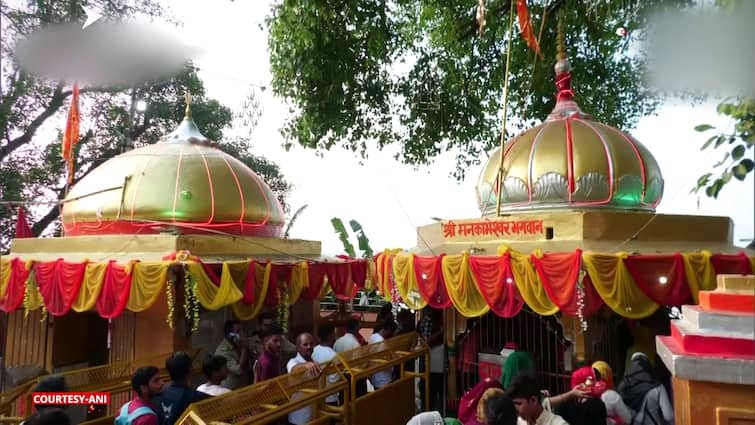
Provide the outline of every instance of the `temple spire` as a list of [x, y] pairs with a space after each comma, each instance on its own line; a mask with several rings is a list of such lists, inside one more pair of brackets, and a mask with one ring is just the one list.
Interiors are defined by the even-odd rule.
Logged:
[[556, 63], [554, 67], [555, 74], [556, 96], [556, 105], [547, 120], [561, 119], [572, 117], [578, 117], [585, 118], [589, 116], [582, 112], [579, 106], [574, 100], [574, 93], [571, 86], [571, 65], [567, 55], [564, 20], [561, 15], [558, 20], [557, 31], [557, 46]]
[[192, 115], [191, 108], [192, 97], [190, 91], [187, 89], [184, 96], [185, 98], [186, 107], [185, 112], [185, 119], [192, 119]]

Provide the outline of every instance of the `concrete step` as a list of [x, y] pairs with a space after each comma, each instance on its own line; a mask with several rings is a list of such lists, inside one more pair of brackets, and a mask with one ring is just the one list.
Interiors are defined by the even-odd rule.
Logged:
[[716, 291], [699, 291], [699, 304], [703, 309], [713, 311], [721, 311], [738, 312], [748, 314], [755, 315], [755, 293], [731, 293]]
[[715, 332], [696, 329], [682, 321], [678, 320], [672, 322], [671, 327], [671, 336], [685, 352], [693, 354], [714, 354], [728, 356], [736, 356], [755, 359], [755, 340], [752, 335], [735, 331], [723, 332]]
[[719, 332], [725, 334], [732, 331], [755, 339], [755, 316], [743, 313], [722, 311], [711, 311], [695, 305], [682, 305], [682, 320], [689, 329], [696, 329], [702, 332]]
[[755, 385], [755, 360], [746, 357], [726, 356], [717, 354], [707, 355], [692, 354], [685, 352], [671, 336], [657, 336], [656, 341], [656, 347], [658, 355], [675, 378], [697, 381], [717, 382], [734, 384]]

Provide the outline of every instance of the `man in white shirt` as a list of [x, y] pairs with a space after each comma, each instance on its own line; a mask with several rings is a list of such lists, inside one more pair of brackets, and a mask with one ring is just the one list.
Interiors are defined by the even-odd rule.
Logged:
[[356, 335], [359, 331], [360, 325], [360, 321], [352, 318], [348, 322], [346, 326], [346, 333], [335, 341], [333, 348], [338, 353], [352, 350], [361, 346]]
[[208, 354], [203, 361], [203, 371], [208, 381], [197, 388], [197, 391], [214, 396], [223, 394], [232, 391], [220, 385], [228, 377], [227, 358], [220, 355], [212, 354]]
[[506, 395], [512, 400], [519, 416], [517, 425], [569, 425], [563, 418], [553, 413], [548, 409], [544, 408], [540, 398], [541, 392], [534, 377], [528, 374], [520, 374], [513, 379], [506, 391]]
[[[337, 355], [336, 351], [332, 348], [335, 341], [335, 329], [333, 325], [325, 324], [318, 329], [318, 336], [321, 343], [313, 348], [312, 360], [319, 364], [325, 363], [334, 360]], [[337, 406], [339, 403], [339, 398], [337, 393], [326, 397], [325, 403], [332, 406]], [[332, 374], [327, 377], [327, 381], [329, 385], [338, 382], [338, 374]]]
[[[375, 327], [373, 335], [369, 339], [370, 344], [382, 343], [387, 339], [393, 336], [397, 328], [396, 323], [392, 320], [380, 323]], [[386, 386], [391, 382], [393, 373], [392, 368], [384, 371], [377, 372], [369, 379], [376, 391], [377, 390]]]
[[[308, 333], [303, 333], [298, 336], [296, 341], [297, 353], [295, 357], [288, 361], [287, 366], [287, 370], [289, 374], [294, 373], [298, 373], [305, 369], [309, 373], [315, 374], [319, 372], [319, 366], [314, 362], [312, 357], [314, 348], [314, 339], [312, 335]], [[288, 417], [289, 423], [295, 425], [306, 425], [312, 418], [312, 408], [308, 406], [290, 413]], [[291, 399], [296, 399], [302, 397], [303, 393], [295, 393]]]

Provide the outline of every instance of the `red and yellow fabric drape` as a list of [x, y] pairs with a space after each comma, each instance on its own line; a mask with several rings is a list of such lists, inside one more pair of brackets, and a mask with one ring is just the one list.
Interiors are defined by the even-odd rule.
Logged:
[[588, 317], [601, 309], [604, 304], [615, 312], [627, 318], [639, 319], [651, 315], [662, 305], [679, 305], [690, 302], [697, 302], [698, 291], [715, 289], [716, 274], [752, 274], [754, 258], [745, 254], [677, 253], [665, 255], [629, 255], [625, 253], [604, 254], [583, 252], [547, 253], [536, 251], [529, 255], [516, 252], [502, 245], [495, 256], [449, 255], [425, 256], [387, 251], [375, 257], [376, 285], [383, 294], [390, 294], [394, 286], [408, 307], [416, 309], [429, 305], [436, 308], [454, 307], [465, 317], [476, 317], [491, 311], [502, 317], [511, 317], [517, 314], [525, 304], [538, 315], [552, 315], [559, 311], [567, 315]]
[[285, 281], [288, 286], [288, 305], [300, 299], [311, 301], [317, 300], [325, 293], [331, 291], [343, 300], [355, 295], [357, 289], [364, 288], [371, 278], [368, 260], [346, 259], [333, 262], [304, 262], [285, 264], [254, 261], [229, 261], [216, 266], [205, 264], [195, 257], [179, 258], [175, 255], [168, 255], [163, 261], [153, 262], [132, 261], [123, 265], [114, 261], [102, 262], [68, 262], [63, 259], [51, 261], [23, 261], [18, 258], [0, 257], [0, 310], [11, 312], [23, 307], [32, 310], [44, 307], [52, 316], [61, 316], [71, 311], [80, 312], [95, 310], [104, 318], [115, 318], [124, 311], [139, 312], [149, 309], [165, 290], [169, 280], [171, 267], [182, 264], [184, 271], [197, 285], [196, 298], [205, 310], [217, 310], [229, 306], [240, 319], [249, 320], [258, 314], [262, 308], [278, 301], [278, 285]]

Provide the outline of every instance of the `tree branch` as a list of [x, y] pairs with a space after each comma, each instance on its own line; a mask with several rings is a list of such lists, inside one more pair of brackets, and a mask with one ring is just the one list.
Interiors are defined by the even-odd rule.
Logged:
[[[57, 112], [63, 105], [64, 100], [72, 94], [72, 90], [63, 91], [63, 83], [61, 82], [55, 88], [52, 98], [45, 109], [29, 124], [23, 134], [11, 140], [5, 145], [0, 148], [0, 161], [4, 160], [11, 153], [25, 144], [30, 142], [43, 123]], [[115, 93], [123, 91], [123, 87], [114, 87], [93, 86], [80, 89], [80, 93], [95, 92], [102, 93], [106, 92]]]

